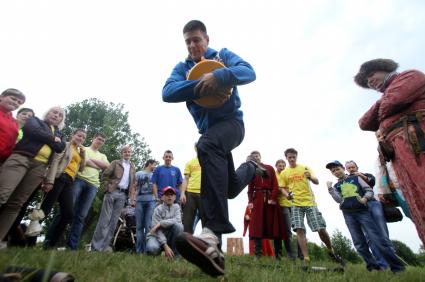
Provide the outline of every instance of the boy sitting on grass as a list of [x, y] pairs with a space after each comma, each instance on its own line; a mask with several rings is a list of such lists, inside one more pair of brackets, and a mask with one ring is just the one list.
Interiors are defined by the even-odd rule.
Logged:
[[166, 257], [173, 259], [178, 254], [175, 245], [175, 240], [178, 235], [183, 232], [183, 226], [181, 216], [181, 210], [179, 204], [174, 203], [176, 199], [176, 190], [170, 186], [163, 188], [163, 192], [162, 201], [164, 202], [155, 208], [152, 219], [152, 227], [147, 236], [146, 249], [147, 254], [156, 256], [160, 254], [163, 249]]
[[373, 190], [365, 181], [358, 176], [354, 175], [346, 175], [343, 165], [338, 161], [334, 161], [327, 164], [326, 167], [339, 180], [333, 187], [331, 181], [327, 182], [328, 191], [336, 202], [339, 203], [347, 226], [351, 235], [355, 248], [364, 260], [368, 271], [377, 270], [382, 270], [370, 252], [364, 233], [366, 233], [370, 240], [378, 249], [390, 266], [392, 273], [400, 272], [405, 270], [404, 264], [396, 255], [393, 250], [392, 245], [390, 240], [380, 235], [375, 223], [368, 210], [367, 201], [373, 198]]

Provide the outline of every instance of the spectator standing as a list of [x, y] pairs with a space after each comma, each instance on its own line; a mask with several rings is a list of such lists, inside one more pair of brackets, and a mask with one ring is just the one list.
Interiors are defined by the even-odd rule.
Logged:
[[109, 162], [105, 154], [104, 154], [99, 151], [105, 143], [106, 139], [105, 135], [101, 133], [96, 133], [93, 138], [91, 145], [84, 148], [86, 155], [86, 166], [83, 171], [78, 173], [72, 189], [73, 191], [74, 216], [67, 243], [68, 248], [72, 250], [76, 250], [84, 227], [85, 220], [95, 198], [100, 184], [99, 175], [101, 171], [109, 167]]
[[146, 252], [146, 238], [147, 234], [151, 227], [152, 216], [155, 206], [158, 201], [158, 194], [156, 189], [153, 189], [153, 184], [151, 180], [154, 171], [156, 166], [156, 160], [150, 159], [146, 161], [144, 166], [144, 170], [136, 172], [136, 181], [137, 185], [136, 194], [136, 207], [135, 211], [136, 227], [136, 253], [140, 254]]

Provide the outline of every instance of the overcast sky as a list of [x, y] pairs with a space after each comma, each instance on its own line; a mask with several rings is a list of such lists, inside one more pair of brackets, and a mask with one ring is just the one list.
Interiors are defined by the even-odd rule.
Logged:
[[[199, 137], [196, 127], [184, 103], [170, 104], [162, 102], [161, 95], [162, 88], [173, 67], [188, 55], [182, 36], [183, 25], [191, 19], [201, 19], [207, 26], [211, 47], [217, 50], [226, 47], [251, 63], [258, 75], [255, 82], [239, 88], [246, 127], [245, 141], [234, 152], [235, 165], [240, 164], [251, 150], [260, 150], [264, 162], [273, 165], [288, 146], [299, 150], [299, 162], [313, 168], [321, 183], [313, 187], [319, 207], [327, 221], [329, 233], [338, 228], [345, 236], [350, 237], [340, 211], [327, 192], [325, 181], [335, 179], [324, 167], [329, 160], [355, 160], [363, 172], [373, 172], [376, 155], [376, 143], [373, 133], [360, 131], [357, 121], [379, 97], [378, 93], [359, 88], [353, 82], [353, 77], [363, 61], [380, 57], [393, 59], [400, 63], [400, 70], [414, 68], [425, 71], [425, 16], [425, 1], [415, 1], [221, 1], [93, 1], [16, 1], [2, 0], [0, 6], [0, 90], [12, 87], [20, 89], [27, 95], [26, 107], [32, 107], [40, 116], [49, 106], [60, 105], [64, 106], [93, 97], [109, 102], [122, 103], [129, 112], [132, 129], [144, 136], [156, 159], [161, 160], [163, 152], [168, 149], [174, 152], [174, 164], [183, 170], [185, 163], [194, 156], [193, 144]], [[401, 222], [389, 224], [391, 238], [403, 241], [417, 253], [420, 242], [413, 224], [407, 218]], [[232, 236], [242, 237], [243, 215], [247, 202], [246, 189], [239, 197], [230, 202], [230, 217], [237, 230]], [[320, 243], [318, 235], [308, 230], [308, 240]]]

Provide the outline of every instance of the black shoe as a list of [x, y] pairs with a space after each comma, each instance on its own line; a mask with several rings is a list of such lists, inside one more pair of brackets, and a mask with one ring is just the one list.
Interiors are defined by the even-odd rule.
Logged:
[[343, 258], [334, 252], [330, 252], [330, 250], [328, 253], [331, 259], [338, 263], [342, 266], [344, 267], [345, 265], [345, 261], [342, 259]]

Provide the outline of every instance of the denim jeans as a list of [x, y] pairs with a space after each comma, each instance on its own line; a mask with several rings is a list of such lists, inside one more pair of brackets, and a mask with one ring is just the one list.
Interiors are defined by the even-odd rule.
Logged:
[[368, 270], [380, 269], [379, 265], [370, 252], [365, 235], [366, 234], [371, 241], [378, 249], [391, 268], [392, 272], [399, 272], [404, 270], [405, 268], [401, 260], [396, 255], [392, 247], [390, 240], [382, 237], [376, 225], [369, 212], [370, 211], [343, 212], [343, 215], [347, 226], [350, 232], [355, 248], [365, 261]]
[[136, 253], [146, 253], [146, 236], [149, 231], [151, 226], [152, 216], [156, 203], [155, 201], [137, 201], [136, 204], [135, 214], [136, 226]]
[[[174, 225], [169, 228], [163, 229], [165, 228], [160, 228], [163, 232], [167, 239], [167, 244], [173, 251], [175, 255], [178, 255], [178, 252], [176, 248], [175, 241], [178, 235], [183, 232], [183, 225], [180, 223], [175, 223]], [[158, 237], [153, 236], [149, 236], [147, 239], [146, 246], [146, 254], [155, 256], [160, 254], [162, 250], [162, 247], [160, 243], [157, 238]]]
[[206, 133], [201, 136], [197, 144], [198, 159], [202, 168], [201, 185], [201, 202], [205, 215], [205, 222], [204, 227], [210, 228], [219, 238], [222, 233], [233, 233], [235, 229], [229, 220], [228, 207], [228, 199], [234, 199], [252, 180], [255, 175], [255, 166], [249, 163], [244, 163], [235, 171], [232, 154], [231, 151], [241, 143], [244, 137], [245, 132], [243, 122], [233, 119], [219, 122], [211, 126]]
[[[382, 205], [379, 201], [374, 200], [367, 203], [369, 211], [376, 225], [381, 236], [387, 238], [389, 241], [389, 234], [387, 225], [385, 217], [383, 212]], [[381, 268], [388, 268], [388, 263], [387, 263], [377, 247], [371, 242], [366, 233], [365, 233], [367, 241], [374, 257]]]
[[72, 250], [76, 250], [77, 248], [87, 215], [89, 211], [96, 196], [97, 191], [97, 187], [83, 180], [77, 178], [74, 182], [73, 189], [74, 217], [72, 224], [68, 240], [68, 247]]

